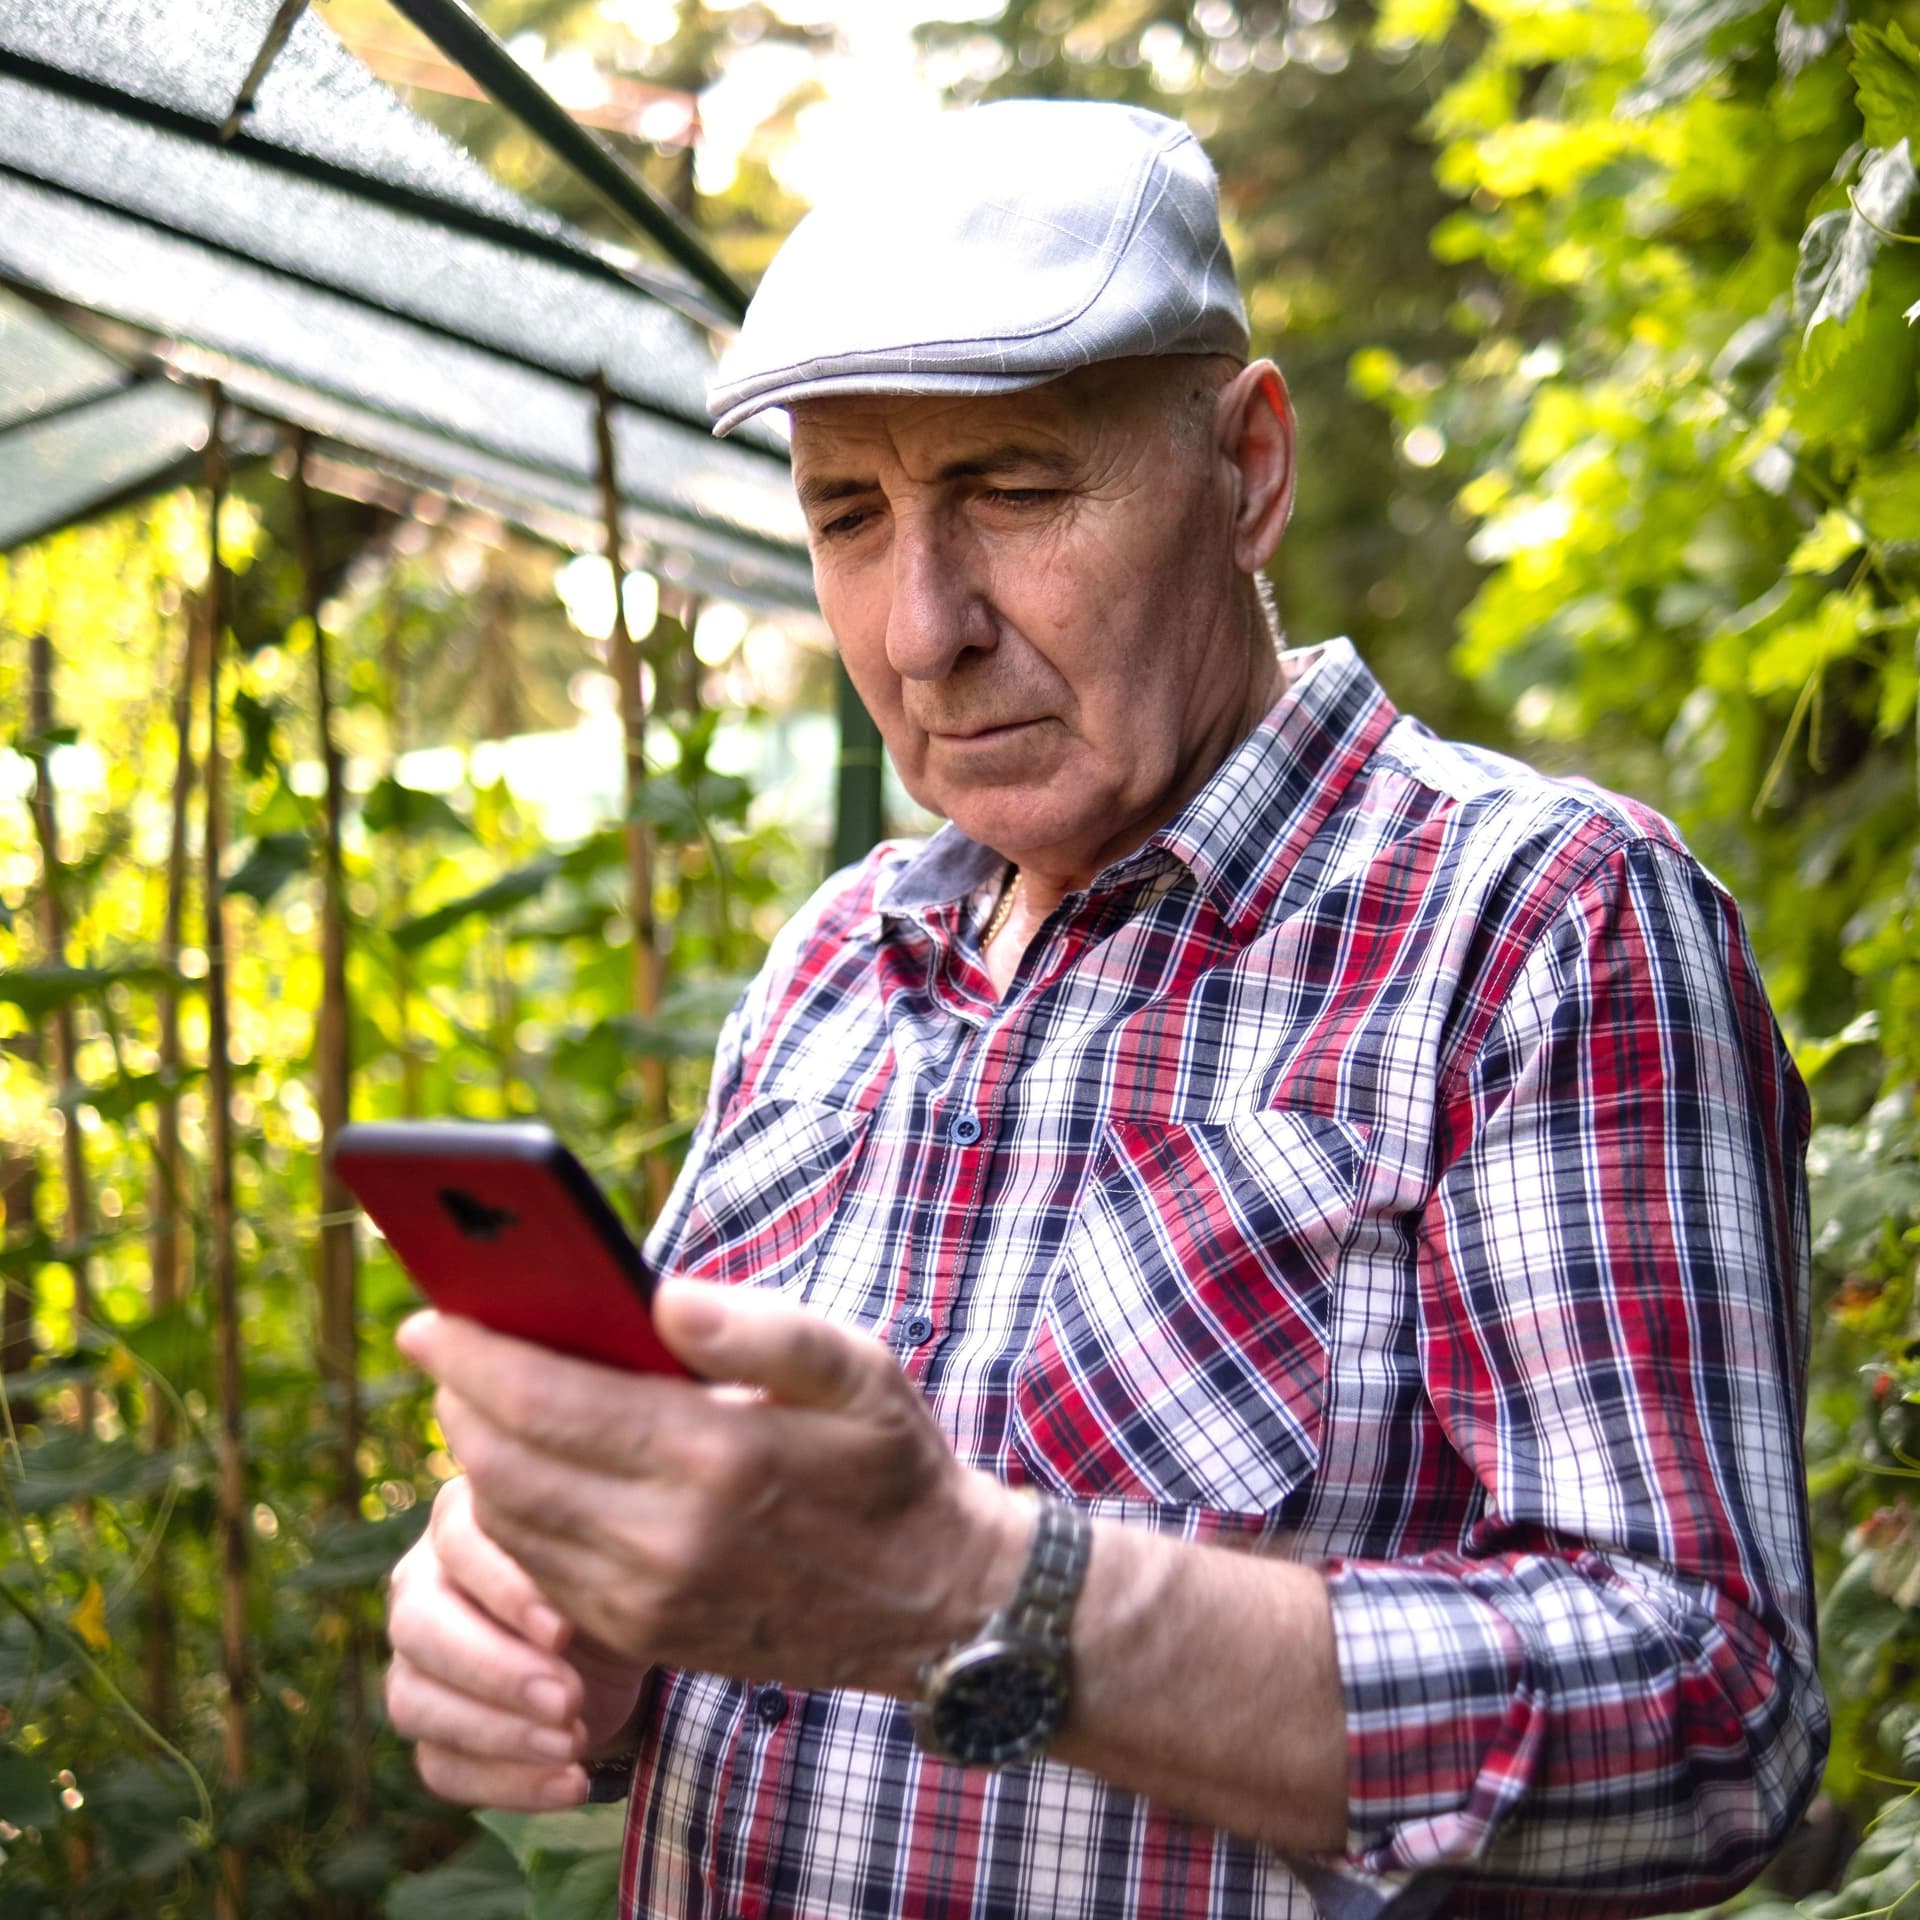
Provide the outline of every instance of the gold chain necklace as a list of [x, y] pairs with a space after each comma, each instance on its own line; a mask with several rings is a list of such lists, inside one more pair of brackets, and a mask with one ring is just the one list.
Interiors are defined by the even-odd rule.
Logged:
[[983, 951], [989, 947], [1005, 926], [1011, 914], [1021, 881], [1020, 871], [1014, 867], [982, 932], [980, 944]]

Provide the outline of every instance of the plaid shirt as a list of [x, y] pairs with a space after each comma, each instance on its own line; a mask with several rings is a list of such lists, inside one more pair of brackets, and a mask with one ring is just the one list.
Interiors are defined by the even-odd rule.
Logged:
[[950, 827], [921, 848], [886, 847], [832, 883], [787, 930], [723, 1036], [708, 1114], [651, 1249], [663, 1267], [778, 1290], [891, 1342], [960, 1459], [1127, 1523], [1221, 1544], [1281, 1546], [1328, 1573], [1350, 1741], [1349, 1852], [1301, 1862], [1187, 1821], [1056, 1761], [968, 1772], [920, 1756], [899, 1703], [663, 1673], [643, 1725], [621, 1885], [624, 1915], [701, 1917], [1302, 1915], [1453, 1910], [1670, 1910], [1708, 1903], [1749, 1874], [1798, 1816], [1823, 1754], [1799, 1440], [1806, 1312], [1805, 1107], [1731, 902], [1657, 815], [1433, 736], [1396, 712], [1345, 642], [1291, 656], [1288, 693], [1179, 817], [1052, 914], [1001, 999], [978, 947], [1003, 862]]

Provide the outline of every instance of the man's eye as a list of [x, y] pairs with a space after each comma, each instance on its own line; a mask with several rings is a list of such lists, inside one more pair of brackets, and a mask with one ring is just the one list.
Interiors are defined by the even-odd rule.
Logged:
[[841, 514], [822, 524], [818, 530], [820, 537], [828, 539], [844, 538], [859, 530], [871, 516], [867, 509], [855, 509]]
[[1042, 505], [1056, 498], [1058, 490], [1042, 488], [1003, 488], [992, 490], [988, 496], [993, 503], [1015, 509], [1030, 508]]

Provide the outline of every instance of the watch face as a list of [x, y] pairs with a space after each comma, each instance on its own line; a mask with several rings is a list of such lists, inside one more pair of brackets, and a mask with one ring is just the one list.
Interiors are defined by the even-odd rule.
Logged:
[[991, 1766], [1021, 1758], [1045, 1744], [1060, 1727], [1067, 1700], [1067, 1677], [1061, 1660], [1046, 1651], [999, 1642], [971, 1648], [944, 1667], [929, 1712], [936, 1746], [963, 1764]]

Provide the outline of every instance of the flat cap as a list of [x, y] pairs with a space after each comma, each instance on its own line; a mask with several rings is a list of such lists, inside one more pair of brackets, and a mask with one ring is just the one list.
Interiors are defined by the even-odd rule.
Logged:
[[1177, 121], [1132, 106], [1016, 100], [941, 115], [911, 148], [876, 153], [871, 175], [824, 202], [802, 219], [769, 268], [707, 396], [716, 434], [725, 435], [755, 413], [813, 396], [871, 393], [978, 395], [1029, 388], [1091, 363], [1135, 355], [1248, 352], [1248, 324], [1220, 227], [1216, 175], [1193, 134]]

